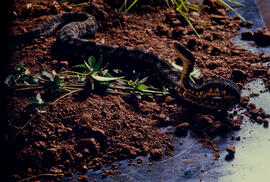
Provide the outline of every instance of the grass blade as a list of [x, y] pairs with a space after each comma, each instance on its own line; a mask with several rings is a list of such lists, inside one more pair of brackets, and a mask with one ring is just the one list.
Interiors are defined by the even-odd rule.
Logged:
[[178, 6], [179, 8], [179, 5], [176, 0], [173, 0], [173, 1], [177, 8]]
[[200, 36], [193, 25], [192, 24], [188, 18], [182, 10], [179, 10], [180, 13], [188, 23], [192, 28], [198, 37], [201, 38]]
[[222, 0], [217, 0], [220, 2], [225, 6], [227, 7], [236, 14], [238, 15], [236, 16], [238, 16], [244, 21], [246, 21], [237, 11], [230, 6], [224, 1]]
[[185, 12], [189, 13], [188, 12], [188, 10], [183, 0], [180, 0], [180, 1], [182, 5], [185, 10]]
[[245, 7], [245, 5], [235, 0], [226, 0], [229, 2], [240, 6]]
[[134, 0], [132, 4], [125, 10], [125, 13], [127, 13], [138, 1], [139, 0]]
[[95, 80], [104, 82], [109, 81], [113, 81], [118, 80], [124, 78], [123, 76], [121, 77], [105, 77], [97, 75], [92, 75], [92, 76]]

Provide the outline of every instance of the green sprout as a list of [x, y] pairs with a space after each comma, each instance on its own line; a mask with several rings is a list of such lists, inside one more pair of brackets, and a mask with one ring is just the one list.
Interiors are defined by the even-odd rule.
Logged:
[[101, 68], [102, 62], [102, 57], [97, 61], [93, 56], [89, 56], [87, 63], [85, 60], [84, 63], [84, 64], [77, 65], [72, 68], [83, 70], [82, 71], [82, 72], [67, 71], [67, 72], [78, 75], [80, 80], [84, 80], [87, 79], [91, 84], [91, 89], [94, 90], [95, 88], [95, 83], [105, 85], [110, 83], [107, 83], [113, 81], [121, 79], [124, 77], [114, 77], [109, 73], [107, 69]]

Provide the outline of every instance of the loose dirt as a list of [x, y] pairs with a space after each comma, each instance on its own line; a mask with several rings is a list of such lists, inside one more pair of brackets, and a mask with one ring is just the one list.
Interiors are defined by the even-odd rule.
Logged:
[[[256, 109], [254, 104], [248, 104], [249, 97], [243, 97], [239, 106], [232, 113], [214, 112], [193, 106], [170, 96], [151, 99], [152, 98], [140, 99], [119, 95], [91, 93], [86, 97], [79, 93], [64, 98], [50, 106], [46, 113], [40, 115], [29, 123], [13, 142], [7, 144], [8, 155], [7, 174], [11, 181], [46, 173], [59, 173], [70, 177], [76, 172], [84, 173], [89, 169], [101, 169], [103, 164], [109, 163], [128, 158], [133, 160], [136, 156], [150, 154], [149, 160], [155, 161], [170, 153], [174, 149], [173, 141], [176, 136], [184, 136], [189, 128], [200, 142], [214, 150], [214, 157], [219, 158], [219, 151], [211, 137], [224, 134], [231, 130], [239, 130], [243, 116], [237, 114], [237, 110], [247, 107], [247, 112], [254, 121], [268, 126], [267, 115], [262, 109]], [[256, 55], [233, 45], [230, 38], [236, 35], [241, 26], [252, 26], [252, 22], [243, 22], [237, 17], [228, 17], [224, 8], [213, 0], [208, 0], [204, 2], [201, 15], [193, 13], [192, 18], [206, 20], [207, 23], [192, 22], [202, 39], [200, 39], [177, 12], [166, 7], [166, 5], [154, 6], [150, 3], [137, 6], [124, 16], [118, 16], [110, 5], [100, 0], [95, 0], [84, 6], [72, 6], [67, 3], [60, 3], [49, 1], [19, 0], [10, 4], [9, 11], [10, 23], [8, 32], [12, 35], [30, 30], [40, 25], [48, 18], [63, 11], [84, 11], [95, 16], [100, 27], [93, 40], [108, 44], [127, 45], [147, 49], [167, 60], [179, 61], [173, 49], [173, 42], [178, 41], [188, 47], [197, 59], [196, 65], [201, 71], [200, 83], [213, 77], [224, 77], [232, 80], [242, 87], [246, 83], [257, 78], [262, 78], [269, 85], [270, 76], [269, 71], [270, 64], [265, 65], [261, 63], [270, 62], [270, 58], [264, 54]], [[56, 40], [57, 31], [54, 35], [38, 38], [28, 43], [15, 45], [10, 48], [7, 73], [20, 61], [32, 71], [44, 71], [51, 72], [60, 68], [69, 69], [75, 64], [79, 64], [81, 60], [72, 63], [66, 58], [56, 57], [52, 50]], [[27, 110], [27, 98], [36, 96], [37, 92], [21, 92], [7, 91], [7, 113], [9, 120], [9, 126], [5, 133], [8, 139], [12, 138], [18, 130], [14, 126], [21, 127], [33, 116], [33, 112]], [[104, 176], [117, 172], [117, 167], [113, 167], [110, 171], [104, 170]], [[161, 132], [160, 128], [173, 125], [173, 129], [166, 132]], [[48, 177], [44, 179], [56, 179]]]

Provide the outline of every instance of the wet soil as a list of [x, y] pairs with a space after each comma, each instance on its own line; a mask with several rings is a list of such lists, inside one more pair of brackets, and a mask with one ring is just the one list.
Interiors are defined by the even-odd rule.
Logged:
[[[149, 155], [149, 160], [153, 161], [158, 160], [165, 155], [170, 155], [170, 151], [174, 148], [173, 142], [176, 136], [184, 136], [189, 128], [195, 137], [206, 146], [213, 149], [215, 158], [219, 158], [219, 150], [211, 138], [217, 135], [222, 135], [231, 130], [239, 130], [242, 122], [242, 115], [237, 114], [237, 110], [247, 107], [247, 115], [252, 118], [254, 122], [263, 123], [268, 126], [267, 114], [261, 109], [257, 109], [254, 104], [248, 104], [249, 98], [243, 97], [240, 104], [229, 113], [209, 111], [183, 102], [170, 96], [154, 98], [137, 99], [136, 97], [105, 94], [90, 93], [87, 97], [82, 97], [82, 92], [65, 97], [49, 106], [46, 113], [39, 115], [32, 120], [11, 143], [10, 140], [18, 130], [14, 126], [21, 127], [35, 114], [27, 109], [28, 104], [27, 99], [36, 95], [38, 91], [24, 92], [7, 91], [7, 114], [10, 125], [4, 133], [7, 139], [4, 143], [9, 154], [4, 158], [8, 159], [7, 168], [8, 179], [12, 181], [41, 174], [62, 174], [66, 176], [71, 176], [76, 172], [83, 173], [90, 169], [101, 169], [103, 164], [111, 164], [115, 161], [128, 158], [133, 160], [137, 155]], [[179, 62], [173, 48], [173, 42], [178, 41], [188, 47], [197, 59], [196, 65], [201, 71], [200, 83], [213, 77], [223, 77], [233, 80], [241, 87], [246, 83], [257, 78], [262, 78], [269, 87], [270, 83], [269, 63], [265, 65], [270, 59], [266, 54], [256, 55], [233, 45], [230, 40], [242, 26], [251, 26], [252, 22], [244, 22], [237, 17], [226, 17], [226, 10], [219, 4], [212, 0], [205, 1], [200, 15], [193, 13], [193, 19], [205, 19], [208, 23], [193, 22], [194, 26], [200, 35], [201, 40], [188, 25], [180, 14], [168, 8], [161, 2], [160, 6], [145, 4], [136, 7], [125, 15], [117, 15], [111, 6], [100, 0], [95, 0], [84, 6], [73, 6], [68, 4], [49, 1], [19, 0], [10, 4], [8, 10], [10, 19], [9, 26], [9, 34], [13, 35], [30, 30], [40, 25], [49, 17], [64, 11], [85, 11], [95, 16], [99, 24], [99, 28], [93, 40], [109, 44], [126, 45], [142, 48], [149, 50], [165, 59]], [[80, 63], [78, 59], [75, 63], [66, 58], [54, 56], [52, 49], [56, 40], [57, 31], [54, 35], [38, 38], [28, 43], [13, 45], [8, 52], [8, 61], [7, 74], [19, 61], [32, 71], [44, 71], [51, 72], [60, 68], [71, 69], [72, 65]], [[117, 166], [113, 165], [112, 170], [104, 170], [104, 176], [117, 172]], [[171, 130], [162, 133], [161, 128], [173, 125]], [[45, 176], [45, 180], [57, 178]]]

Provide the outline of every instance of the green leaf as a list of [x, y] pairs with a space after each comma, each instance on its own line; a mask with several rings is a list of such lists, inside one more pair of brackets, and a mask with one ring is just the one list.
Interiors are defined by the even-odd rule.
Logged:
[[88, 70], [91, 71], [92, 69], [85, 60], [84, 63]]
[[148, 89], [148, 88], [149, 87], [144, 84], [140, 84], [138, 85], [137, 85], [136, 89], [140, 90], [141, 91]]
[[107, 72], [103, 75], [106, 77], [114, 77], [108, 72]]
[[96, 61], [95, 57], [91, 56], [88, 58], [88, 64], [90, 68], [94, 68], [95, 63], [96, 65]]
[[[192, 72], [190, 74], [190, 78], [197, 78], [195, 79], [199, 78], [200, 74], [201, 74], [200, 69], [196, 69], [194, 68]], [[169, 61], [172, 66], [177, 70], [181, 72], [183, 69], [183, 67], [173, 62]]]
[[190, 73], [190, 77], [198, 79], [200, 75], [201, 74], [200, 69], [192, 69], [194, 70]]
[[173, 62], [170, 62], [170, 63], [176, 70], [181, 71], [183, 70], [183, 67]]
[[99, 71], [103, 61], [102, 56], [98, 61], [98, 63], [97, 61], [95, 65], [94, 63], [93, 70], [92, 74], [94, 74]]
[[121, 77], [105, 77], [97, 75], [92, 75], [92, 76], [95, 80], [104, 82], [109, 81], [113, 81], [118, 80], [124, 78], [123, 76]]
[[36, 96], [36, 100], [38, 101], [38, 104], [43, 104], [44, 102], [41, 97], [40, 93], [39, 92]]
[[58, 72], [59, 73], [63, 72], [64, 71], [63, 67], [61, 67]]
[[146, 77], [137, 82], [139, 84], [145, 83], [147, 81], [148, 77]]
[[76, 65], [72, 67], [74, 68], [83, 69], [87, 69], [87, 66], [84, 64], [79, 64], [81, 65]]
[[48, 78], [51, 80], [49, 81], [54, 81], [53, 76], [49, 73], [45, 71], [43, 71], [42, 74]]
[[133, 87], [137, 86], [136, 85], [132, 80], [129, 80], [128, 83], [130, 85]]
[[55, 76], [54, 81], [57, 86], [60, 86], [61, 82], [60, 77], [59, 76]]
[[20, 62], [18, 64], [19, 69], [22, 70], [24, 69], [24, 65]]
[[35, 104], [40, 105], [44, 104], [44, 102], [41, 97], [40, 93], [38, 93], [35, 98], [28, 99], [27, 101], [31, 104]]
[[35, 98], [30, 99], [26, 100], [29, 102], [27, 103], [34, 104], [39, 104], [38, 100]]

